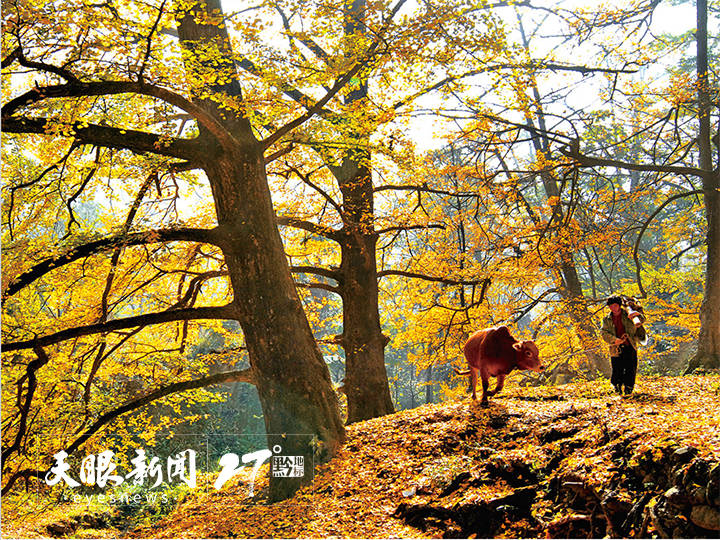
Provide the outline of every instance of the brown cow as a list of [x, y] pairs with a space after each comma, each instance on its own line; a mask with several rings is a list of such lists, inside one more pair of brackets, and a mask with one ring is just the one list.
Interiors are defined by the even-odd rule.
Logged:
[[[470, 336], [464, 346], [463, 350], [470, 369], [462, 372], [455, 368], [457, 375], [471, 375], [472, 399], [476, 400], [476, 390], [478, 371], [482, 382], [483, 393], [481, 403], [483, 407], [488, 406], [488, 397], [496, 394], [503, 388], [505, 377], [515, 368], [540, 372], [545, 369], [540, 362], [538, 349], [533, 341], [518, 341], [512, 337], [506, 326], [501, 326], [479, 330]], [[497, 377], [497, 383], [494, 390], [488, 391], [490, 377]]]

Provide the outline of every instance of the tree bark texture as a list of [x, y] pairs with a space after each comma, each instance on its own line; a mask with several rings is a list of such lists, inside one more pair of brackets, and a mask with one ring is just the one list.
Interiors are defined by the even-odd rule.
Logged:
[[[341, 341], [346, 357], [345, 389], [348, 401], [348, 423], [369, 419], [394, 412], [384, 360], [384, 349], [388, 339], [383, 335], [380, 321], [376, 249], [378, 236], [374, 229], [374, 195], [370, 164], [369, 133], [352, 133], [359, 144], [347, 152], [339, 166], [328, 165], [337, 180], [342, 196], [342, 214], [340, 284], [343, 301], [343, 332]], [[352, 0], [345, 4], [344, 31], [347, 38], [368, 33], [364, 23], [365, 0]], [[350, 108], [363, 107], [368, 97], [367, 77], [361, 75], [346, 95], [345, 102]]]
[[345, 388], [348, 401], [348, 423], [369, 419], [394, 412], [384, 359], [384, 348], [388, 340], [382, 332], [378, 304], [379, 300], [376, 258], [377, 233], [373, 230], [373, 192], [369, 166], [353, 156], [347, 156], [343, 166], [334, 170], [343, 196], [344, 223], [341, 241], [341, 261], [340, 270], [343, 301], [343, 330], [341, 342], [346, 356]]
[[[329, 373], [314, 339], [291, 275], [278, 228], [267, 181], [263, 149], [252, 133], [250, 124], [239, 112], [221, 108], [210, 98], [195, 100], [203, 109], [214, 115], [238, 143], [222, 147], [207, 134], [200, 134], [209, 141], [206, 155], [199, 156], [210, 183], [217, 212], [219, 240], [233, 288], [237, 318], [243, 331], [264, 415], [269, 447], [281, 446], [283, 455], [304, 456], [306, 467], [313, 462], [313, 450], [305, 439], [291, 435], [300, 434], [316, 437], [323, 451], [321, 457], [332, 457], [345, 435]], [[225, 63], [218, 69], [234, 71], [228, 35], [224, 25], [198, 24], [192, 11], [182, 16], [178, 29], [185, 51], [193, 51], [208, 46], [220, 47]], [[289, 497], [302, 483], [311, 480], [311, 474], [296, 478], [278, 478], [271, 475], [270, 500], [279, 500]], [[225, 93], [238, 98], [241, 94], [237, 78], [231, 78], [231, 82], [211, 89], [217, 95]], [[219, 0], [208, 0], [206, 4], [196, 4], [194, 8], [221, 14]]]
[[[707, 234], [706, 239], [707, 255], [704, 296], [700, 309], [700, 326], [697, 354], [689, 361], [688, 372], [700, 367], [707, 368], [720, 368], [720, 164], [713, 170], [711, 127], [711, 103], [708, 70], [708, 49], [707, 0], [697, 0], [697, 72], [698, 80], [699, 164], [704, 173], [703, 178], [704, 201], [707, 220]], [[720, 162], [720, 132], [718, 130], [716, 146]]]

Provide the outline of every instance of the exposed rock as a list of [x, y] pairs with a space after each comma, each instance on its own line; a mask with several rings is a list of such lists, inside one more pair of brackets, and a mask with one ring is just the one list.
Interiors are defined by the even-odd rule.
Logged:
[[441, 506], [437, 506], [426, 504], [417, 504], [401, 503], [397, 508], [393, 515], [397, 517], [402, 517], [408, 525], [418, 528], [423, 531], [427, 530], [428, 526], [433, 525], [439, 525], [446, 520], [451, 519], [453, 515], [452, 511]]
[[80, 523], [85, 526], [95, 529], [100, 529], [107, 528], [109, 525], [110, 515], [106, 513], [94, 513], [92, 514], [87, 514], [80, 517]]
[[632, 508], [632, 504], [626, 500], [622, 500], [615, 491], [609, 491], [603, 495], [600, 504], [602, 509], [605, 514], [613, 536], [619, 536], [624, 522]]
[[474, 453], [478, 456], [477, 457], [481, 459], [486, 458], [498, 451], [494, 448], [488, 447], [478, 447], [474, 449]]
[[692, 447], [684, 446], [679, 448], [673, 453], [671, 457], [673, 464], [682, 464], [690, 462], [697, 454], [697, 449]]
[[626, 518], [620, 527], [622, 531], [628, 531], [634, 528], [638, 530], [643, 519], [644, 510], [651, 497], [651, 493], [644, 493], [634, 504], [628, 513]]
[[498, 457], [489, 460], [485, 467], [486, 471], [493, 477], [505, 480], [509, 484], [514, 487], [524, 486], [538, 482], [537, 474], [531, 465], [519, 460], [509, 460]]
[[709, 472], [709, 478], [706, 495], [708, 503], [713, 506], [720, 507], [720, 464], [716, 464]]
[[691, 485], [688, 491], [690, 498], [690, 502], [694, 505], [703, 505], [707, 503], [707, 496], [706, 498], [707, 490], [704, 485]]
[[53, 537], [61, 537], [70, 534], [74, 533], [77, 528], [77, 523], [73, 521], [67, 520], [63, 520], [61, 521], [52, 523], [47, 525], [46, 529], [49, 535]]
[[682, 507], [688, 505], [688, 500], [687, 496], [680, 491], [677, 487], [672, 487], [665, 492], [664, 496], [670, 504], [676, 507]]
[[407, 524], [425, 531], [430, 527], [442, 529], [444, 538], [452, 538], [457, 537], [466, 538], [472, 535], [479, 537], [492, 537], [507, 518], [516, 519], [524, 519], [534, 523], [530, 510], [537, 493], [535, 489], [529, 488], [522, 488], [508, 495], [487, 501], [473, 503], [457, 504], [450, 508], [427, 504], [415, 504], [401, 503], [394, 512], [394, 516], [403, 518]]
[[491, 508], [499, 509], [502, 506], [512, 506], [524, 511], [528, 512], [537, 495], [537, 489], [529, 487], [531, 488], [521, 488], [506, 496], [494, 499], [489, 502]]
[[662, 500], [654, 505], [650, 505], [646, 507], [647, 516], [655, 529], [662, 538], [685, 537], [688, 535], [682, 534], [678, 534], [679, 531], [686, 522], [682, 517], [677, 515], [675, 511], [669, 506], [665, 500]]
[[441, 492], [440, 496], [444, 497], [455, 491], [460, 488], [463, 484], [468, 482], [472, 477], [471, 473], [468, 471], [463, 471], [455, 476], [451, 481], [447, 487]]
[[704, 529], [716, 531], [720, 531], [720, 508], [704, 505], [693, 506], [690, 515], [690, 520], [696, 525]]
[[546, 534], [546, 538], [593, 538], [591, 517], [584, 515], [572, 514], [574, 515], [565, 516], [554, 520], [547, 525]]

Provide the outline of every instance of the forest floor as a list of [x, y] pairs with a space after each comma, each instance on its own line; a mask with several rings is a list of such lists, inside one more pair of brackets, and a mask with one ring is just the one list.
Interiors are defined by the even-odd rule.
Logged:
[[[267, 481], [257, 480], [253, 499], [247, 498], [247, 487], [241, 480], [227, 490], [207, 493], [191, 492], [172, 512], [152, 524], [134, 528], [77, 530], [51, 536], [88, 537], [127, 536], [137, 538], [438, 538], [570, 538], [635, 537], [718, 538], [720, 524], [720, 374], [680, 377], [639, 378], [634, 395], [616, 396], [607, 381], [509, 389], [491, 401], [488, 409], [468, 399], [429, 405], [348, 426], [348, 441], [337, 457], [317, 470], [314, 482], [287, 501], [270, 505], [263, 502]], [[47, 526], [26, 521], [21, 529], [3, 524], [3, 537], [49, 536]]]

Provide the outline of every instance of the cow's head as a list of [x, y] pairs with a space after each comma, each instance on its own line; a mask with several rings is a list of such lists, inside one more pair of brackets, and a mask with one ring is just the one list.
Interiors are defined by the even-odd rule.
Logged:
[[540, 372], [545, 369], [540, 360], [538, 348], [533, 341], [522, 341], [513, 344], [513, 347], [518, 353], [517, 367], [520, 369], [529, 370]]

